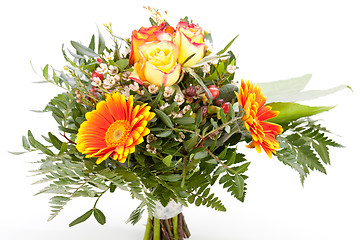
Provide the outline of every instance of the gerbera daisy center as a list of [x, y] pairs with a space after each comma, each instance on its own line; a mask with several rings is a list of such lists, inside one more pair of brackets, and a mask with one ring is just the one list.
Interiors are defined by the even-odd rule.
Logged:
[[126, 120], [118, 120], [113, 123], [110, 126], [107, 131], [105, 136], [105, 140], [108, 146], [115, 146], [120, 145], [125, 143], [131, 131], [130, 123]]

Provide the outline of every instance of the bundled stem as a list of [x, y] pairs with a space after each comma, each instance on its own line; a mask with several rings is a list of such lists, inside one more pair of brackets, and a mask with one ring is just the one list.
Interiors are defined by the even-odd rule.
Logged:
[[162, 219], [162, 220], [155, 218], [148, 218], [144, 237], [143, 240], [181, 240], [186, 239], [190, 237], [190, 232], [186, 223], [184, 217], [182, 213], [181, 213], [176, 216], [172, 218], [168, 219]]

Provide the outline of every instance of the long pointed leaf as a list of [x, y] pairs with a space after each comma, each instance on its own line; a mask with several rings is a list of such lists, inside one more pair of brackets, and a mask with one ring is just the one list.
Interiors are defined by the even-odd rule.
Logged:
[[313, 115], [327, 111], [333, 108], [335, 106], [317, 106], [315, 107], [303, 105], [296, 103], [281, 102], [277, 102], [275, 103], [267, 104], [272, 107], [272, 110], [281, 112], [279, 114], [279, 115], [269, 120], [270, 122], [275, 123], [282, 125], [298, 119], [304, 117], [312, 116]]

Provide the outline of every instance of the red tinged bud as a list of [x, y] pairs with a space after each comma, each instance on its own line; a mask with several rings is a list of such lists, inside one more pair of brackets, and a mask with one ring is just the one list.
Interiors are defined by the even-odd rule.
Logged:
[[202, 116], [205, 117], [207, 116], [208, 111], [206, 106], [202, 106], [201, 109]]
[[98, 63], [102, 63], [102, 59], [100, 58], [98, 58], [96, 59]]
[[104, 80], [104, 76], [101, 74], [95, 71], [93, 72], [91, 78], [92, 76], [92, 80], [94, 77], [98, 77], [100, 80]]
[[190, 97], [192, 97], [196, 95], [196, 90], [195, 86], [190, 86], [185, 90], [185, 94]]
[[215, 103], [216, 106], [220, 106], [225, 103], [224, 99], [218, 99], [220, 100], [216, 100]]
[[223, 103], [221, 106], [221, 107], [223, 110], [225, 114], [229, 113], [229, 102], [225, 102], [227, 103]]
[[[213, 99], [216, 99], [219, 94], [219, 90], [215, 85], [211, 85], [209, 86], [208, 87], [208, 88], [213, 97]], [[206, 95], [208, 98], [207, 94]]]

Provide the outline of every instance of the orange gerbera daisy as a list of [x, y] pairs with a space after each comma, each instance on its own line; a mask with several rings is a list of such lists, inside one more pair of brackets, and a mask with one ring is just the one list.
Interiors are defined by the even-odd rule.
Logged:
[[258, 152], [262, 152], [261, 151], [260, 145], [271, 159], [273, 152], [275, 155], [277, 149], [279, 149], [279, 144], [275, 138], [276, 135], [280, 134], [283, 130], [281, 126], [276, 124], [265, 121], [278, 115], [280, 113], [277, 111], [271, 111], [271, 106], [264, 106], [266, 99], [263, 95], [260, 88], [255, 85], [250, 81], [245, 82], [243, 79], [241, 82], [241, 88], [238, 94], [235, 91], [239, 104], [244, 110], [244, 115], [242, 119], [247, 130], [251, 133], [253, 141], [247, 147], [255, 147]]
[[149, 111], [150, 107], [145, 104], [135, 106], [133, 109], [133, 98], [132, 94], [126, 102], [125, 97], [117, 92], [111, 95], [109, 94], [106, 95], [106, 100], [98, 103], [95, 110], [88, 112], [85, 116], [87, 120], [81, 124], [77, 136], [77, 146], [78, 151], [86, 155], [87, 158], [94, 157], [99, 159], [95, 162], [98, 164], [110, 156], [114, 159], [122, 163], [125, 162], [127, 156], [135, 151], [135, 146], [143, 142], [143, 137], [151, 132], [146, 126], [149, 120], [151, 120], [155, 115], [155, 113]]

